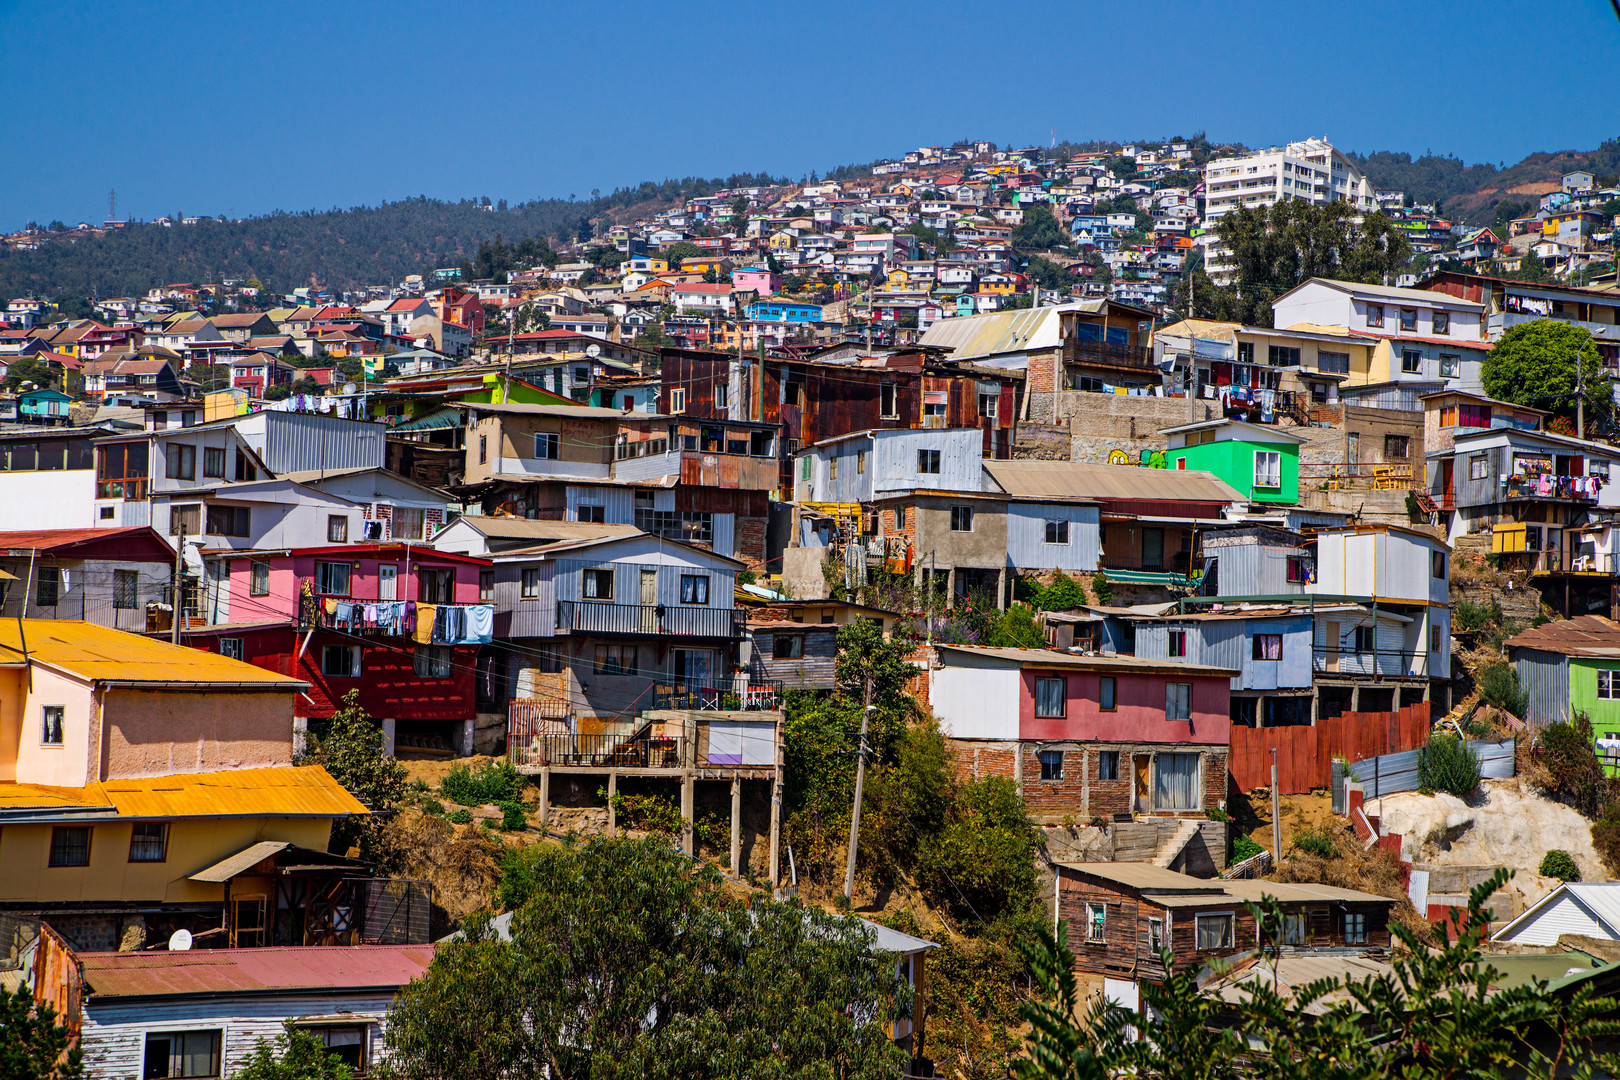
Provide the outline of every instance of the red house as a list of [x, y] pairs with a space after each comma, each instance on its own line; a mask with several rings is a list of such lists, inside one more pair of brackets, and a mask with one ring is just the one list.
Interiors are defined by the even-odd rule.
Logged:
[[350, 690], [358, 691], [360, 706], [381, 721], [391, 749], [443, 755], [472, 752], [480, 694], [478, 672], [495, 670], [492, 645], [493, 609], [488, 600], [494, 583], [489, 561], [405, 544], [359, 544], [277, 551], [207, 553], [201, 624], [182, 630], [184, 643], [306, 680], [312, 687], [298, 698], [294, 725], [306, 731], [309, 721], [329, 718]]
[[999, 774], [1019, 782], [1027, 804], [1037, 816], [1198, 818], [1224, 804], [1227, 794], [1230, 680], [1239, 673], [1229, 669], [1128, 656], [1079, 655], [1048, 650], [936, 645], [928, 670], [929, 699], [943, 731], [955, 744], [959, 772], [977, 779]]
[[485, 327], [486, 313], [476, 293], [468, 292], [455, 286], [445, 286], [436, 305], [438, 317], [443, 321], [456, 323], [469, 329], [475, 339], [482, 335]]

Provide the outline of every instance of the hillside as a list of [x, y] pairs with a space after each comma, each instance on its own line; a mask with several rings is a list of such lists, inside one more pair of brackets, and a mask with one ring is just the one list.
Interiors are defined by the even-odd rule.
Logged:
[[1376, 187], [1406, 191], [1414, 203], [1436, 203], [1445, 214], [1471, 223], [1488, 224], [1495, 220], [1498, 203], [1528, 203], [1531, 209], [1542, 194], [1555, 190], [1563, 173], [1583, 168], [1599, 177], [1611, 177], [1620, 172], [1620, 139], [1607, 139], [1596, 150], [1537, 152], [1501, 170], [1490, 163], [1465, 164], [1458, 158], [1428, 154], [1415, 158], [1405, 153], [1377, 152], [1365, 155], [1349, 154]]

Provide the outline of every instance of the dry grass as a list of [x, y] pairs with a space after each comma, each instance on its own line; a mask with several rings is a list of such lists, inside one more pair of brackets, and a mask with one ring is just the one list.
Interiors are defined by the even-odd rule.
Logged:
[[496, 862], [498, 847], [475, 826], [454, 826], [441, 817], [420, 814], [413, 810], [402, 810], [384, 829], [384, 840], [397, 852], [402, 876], [428, 881], [434, 887], [435, 937], [455, 927], [468, 913], [489, 905], [500, 874]]
[[[1330, 814], [1325, 822], [1317, 817], [1306, 826], [1307, 817], [1303, 813], [1294, 819], [1302, 827], [1309, 827], [1332, 838], [1335, 852], [1327, 858], [1284, 846], [1286, 854], [1271, 876], [1275, 880], [1302, 884], [1316, 883], [1365, 892], [1398, 900], [1391, 914], [1395, 921], [1408, 928], [1423, 942], [1433, 945], [1437, 940], [1427, 919], [1414, 908], [1407, 895], [1400, 863], [1394, 854], [1377, 846], [1365, 850], [1346, 819]], [[1290, 815], [1284, 810], [1285, 824]]]

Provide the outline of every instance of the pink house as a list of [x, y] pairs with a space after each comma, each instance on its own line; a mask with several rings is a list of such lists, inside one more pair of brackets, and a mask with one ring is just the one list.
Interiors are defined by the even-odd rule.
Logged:
[[929, 700], [945, 734], [953, 740], [960, 774], [969, 779], [1001, 775], [1017, 781], [1032, 812], [1090, 818], [1120, 815], [1198, 817], [1224, 804], [1227, 791], [1230, 681], [1238, 673], [1228, 669], [1127, 656], [1085, 656], [1042, 649], [1009, 649], [939, 644], [928, 667]]
[[773, 296], [781, 290], [784, 276], [761, 267], [748, 267], [732, 270], [732, 287], [738, 291], [753, 291], [762, 296]]

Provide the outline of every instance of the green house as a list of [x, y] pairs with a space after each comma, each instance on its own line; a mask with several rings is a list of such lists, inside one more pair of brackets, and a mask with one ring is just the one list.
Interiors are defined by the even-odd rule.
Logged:
[[1307, 440], [1277, 428], [1229, 419], [1218, 419], [1160, 429], [1169, 441], [1165, 456], [1168, 469], [1199, 470], [1211, 473], [1244, 495], [1253, 504], [1294, 504], [1298, 502], [1299, 447]]
[[1525, 721], [1533, 727], [1583, 716], [1590, 723], [1597, 750], [1611, 776], [1620, 775], [1620, 624], [1601, 616], [1587, 615], [1528, 628], [1505, 642], [1527, 700]]

